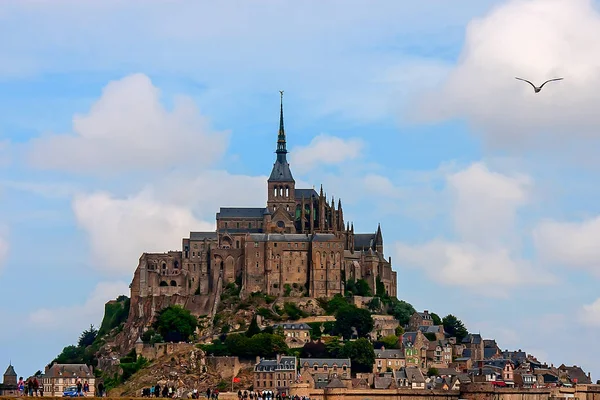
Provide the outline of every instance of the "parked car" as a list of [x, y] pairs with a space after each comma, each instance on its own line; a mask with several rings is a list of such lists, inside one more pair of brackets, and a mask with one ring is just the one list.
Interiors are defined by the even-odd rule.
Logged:
[[70, 386], [65, 389], [63, 393], [63, 397], [82, 397], [83, 395], [83, 393], [82, 392], [78, 393], [77, 390], [77, 386]]

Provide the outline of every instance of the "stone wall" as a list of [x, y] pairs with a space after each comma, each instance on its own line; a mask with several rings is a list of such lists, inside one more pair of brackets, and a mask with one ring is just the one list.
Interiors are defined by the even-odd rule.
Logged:
[[220, 357], [210, 356], [206, 358], [206, 363], [209, 368], [214, 371], [217, 371], [222, 378], [226, 380], [230, 380], [234, 377], [237, 376], [241, 368], [241, 365], [239, 361], [238, 357]]
[[142, 356], [148, 360], [151, 361], [166, 355], [168, 355], [184, 350], [194, 350], [194, 345], [190, 343], [160, 343], [152, 344], [136, 343], [135, 348], [137, 357]]

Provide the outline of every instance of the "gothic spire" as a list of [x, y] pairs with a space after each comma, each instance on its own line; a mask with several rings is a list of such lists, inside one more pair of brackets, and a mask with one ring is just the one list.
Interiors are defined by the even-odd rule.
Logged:
[[287, 152], [286, 145], [286, 139], [284, 127], [283, 112], [283, 95], [284, 91], [282, 89], [280, 92], [281, 99], [280, 102], [280, 124], [279, 128], [276, 154], [277, 152], [277, 160], [282, 163], [287, 162], [286, 157]]

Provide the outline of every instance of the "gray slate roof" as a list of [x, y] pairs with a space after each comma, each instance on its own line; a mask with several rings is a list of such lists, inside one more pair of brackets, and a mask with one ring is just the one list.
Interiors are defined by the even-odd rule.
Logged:
[[202, 240], [206, 239], [211, 240], [216, 240], [217, 238], [217, 233], [215, 232], [190, 232], [190, 240]]
[[363, 233], [359, 234], [355, 234], [354, 237], [354, 245], [356, 249], [365, 249], [373, 246], [374, 242], [375, 242], [376, 234], [374, 233], [361, 234]]
[[221, 207], [220, 212], [216, 214], [216, 219], [225, 218], [241, 218], [258, 219], [262, 219], [265, 209], [264, 207], [256, 208], [229, 207], [226, 208]]
[[92, 372], [87, 365], [83, 364], [55, 364], [48, 370], [48, 373], [44, 375], [47, 377], [67, 377], [65, 376], [74, 377], [88, 377], [92, 376]]
[[255, 371], [296, 371], [296, 358], [285, 356], [281, 358], [279, 364], [276, 359], [261, 359], [259, 363], [255, 367]]
[[317, 192], [313, 189], [300, 189], [296, 188], [294, 192], [295, 192], [295, 198], [297, 199], [301, 199], [303, 198], [308, 199], [312, 197], [317, 197], [319, 196]]
[[383, 358], [387, 359], [392, 358], [397, 358], [399, 359], [404, 358], [404, 353], [402, 350], [398, 349], [386, 349], [384, 350], [380, 349], [376, 349], [375, 351], [374, 349], [375, 357], [376, 358]]
[[294, 330], [310, 330], [312, 329], [308, 324], [304, 323], [283, 323], [281, 324], [276, 324], [272, 326], [275, 329], [281, 326], [283, 329]]
[[288, 162], [280, 162], [278, 159], [274, 164], [271, 174], [267, 182], [289, 182], [294, 181]]
[[311, 242], [311, 236], [304, 234], [273, 234], [259, 233], [257, 234], [250, 234], [250, 240], [257, 242], [265, 242], [269, 241], [274, 242]]
[[349, 367], [351, 366], [351, 361], [350, 359], [316, 358], [300, 358], [300, 366], [304, 366], [305, 363], [308, 363], [309, 366], [312, 367], [316, 364], [320, 369], [325, 363], [328, 367], [332, 367], [335, 363], [339, 368], [345, 364]]
[[10, 364], [7, 369], [5, 373], [4, 372], [4, 376], [11, 376], [16, 377], [17, 375], [12, 364]]

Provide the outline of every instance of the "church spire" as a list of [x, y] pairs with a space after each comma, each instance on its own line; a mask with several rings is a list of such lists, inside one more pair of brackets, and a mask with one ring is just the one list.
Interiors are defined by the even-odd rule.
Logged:
[[280, 125], [278, 134], [277, 147], [276, 154], [277, 152], [277, 160], [282, 163], [287, 162], [286, 157], [287, 152], [286, 145], [286, 139], [284, 127], [283, 112], [283, 95], [284, 91], [282, 89], [280, 92], [281, 99], [280, 102]]

